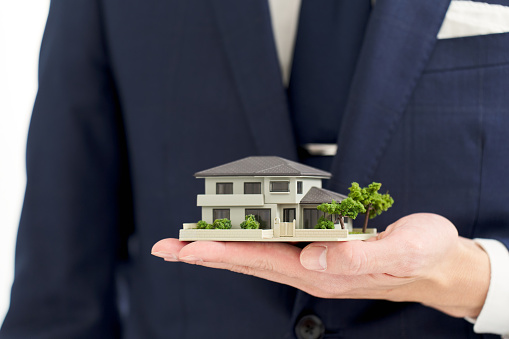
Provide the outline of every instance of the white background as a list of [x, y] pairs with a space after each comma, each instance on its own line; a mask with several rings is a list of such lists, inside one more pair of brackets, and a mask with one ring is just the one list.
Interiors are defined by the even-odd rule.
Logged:
[[40, 44], [49, 6], [49, 0], [0, 0], [0, 324], [2, 323], [9, 304], [9, 297], [13, 276], [15, 239], [24, 192], [25, 180], [25, 153], [26, 137], [31, 111], [37, 88], [37, 66]]

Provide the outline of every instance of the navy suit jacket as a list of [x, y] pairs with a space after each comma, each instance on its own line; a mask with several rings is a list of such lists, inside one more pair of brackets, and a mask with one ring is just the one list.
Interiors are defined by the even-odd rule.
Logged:
[[[17, 243], [15, 278], [10, 309], [0, 334], [0, 338], [294, 338], [294, 326], [303, 315], [316, 314], [325, 324], [327, 338], [439, 338], [474, 337], [471, 324], [418, 304], [380, 301], [318, 299], [289, 287], [238, 274], [182, 264], [168, 264], [150, 255], [152, 245], [161, 238], [176, 237], [183, 222], [201, 218], [195, 195], [203, 191], [203, 182], [192, 177], [194, 172], [251, 155], [276, 155], [297, 160], [297, 146], [277, 60], [266, 1], [251, 0], [143, 0], [53, 0], [40, 56], [40, 84], [30, 129], [27, 154], [28, 183]], [[509, 145], [506, 134], [509, 129], [509, 33], [437, 41], [436, 37], [450, 1], [446, 0], [378, 0], [369, 19], [342, 120], [338, 152], [332, 167], [331, 189], [343, 193], [353, 180], [365, 185], [373, 181], [383, 182], [397, 202], [392, 209], [372, 222], [381, 230], [397, 218], [415, 212], [435, 212], [452, 220], [462, 236], [496, 238], [509, 245]]]

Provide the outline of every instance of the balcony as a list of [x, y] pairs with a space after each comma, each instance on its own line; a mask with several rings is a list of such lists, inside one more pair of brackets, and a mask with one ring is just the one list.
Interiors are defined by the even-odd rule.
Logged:
[[260, 206], [264, 206], [264, 198], [263, 194], [222, 194], [220, 195], [197, 195], [197, 206]]

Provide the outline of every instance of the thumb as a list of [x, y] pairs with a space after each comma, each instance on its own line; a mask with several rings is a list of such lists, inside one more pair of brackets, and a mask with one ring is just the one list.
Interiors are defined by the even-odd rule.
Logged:
[[301, 251], [300, 258], [301, 263], [307, 270], [322, 271], [332, 274], [351, 275], [357, 275], [387, 273], [394, 275], [400, 275], [404, 270], [402, 269], [405, 264], [405, 256], [389, 241], [384, 239], [380, 240], [368, 242], [359, 241], [339, 242], [335, 243], [331, 242], [319, 242], [310, 244]]

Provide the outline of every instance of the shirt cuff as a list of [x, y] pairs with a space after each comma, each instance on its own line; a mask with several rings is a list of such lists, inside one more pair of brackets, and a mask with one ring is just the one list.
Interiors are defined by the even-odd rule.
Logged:
[[496, 240], [488, 239], [473, 239], [477, 244], [481, 246], [488, 255], [490, 260], [491, 274], [491, 279], [486, 299], [482, 309], [477, 319], [465, 318], [474, 324], [474, 332], [479, 333], [490, 333], [502, 335], [509, 335], [509, 251], [502, 243]]

